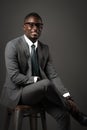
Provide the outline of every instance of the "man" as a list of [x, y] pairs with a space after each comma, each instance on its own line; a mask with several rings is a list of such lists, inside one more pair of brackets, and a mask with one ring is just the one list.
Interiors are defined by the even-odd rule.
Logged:
[[6, 76], [6, 81], [2, 92], [1, 99], [2, 103], [8, 107], [13, 108], [18, 104], [32, 105], [36, 105], [40, 104], [45, 108], [46, 112], [47, 112], [55, 118], [58, 124], [59, 129], [62, 130], [69, 130], [70, 128], [70, 120], [69, 113], [81, 124], [85, 126], [87, 126], [87, 116], [80, 112], [76, 104], [72, 98], [69, 92], [63, 85], [52, 64], [52, 62], [48, 46], [42, 43], [38, 40], [41, 34], [41, 32], [43, 28], [43, 22], [41, 17], [36, 13], [29, 13], [24, 19], [24, 25], [23, 27], [24, 31], [24, 35], [8, 42], [6, 46], [5, 53], [5, 60], [7, 73]]

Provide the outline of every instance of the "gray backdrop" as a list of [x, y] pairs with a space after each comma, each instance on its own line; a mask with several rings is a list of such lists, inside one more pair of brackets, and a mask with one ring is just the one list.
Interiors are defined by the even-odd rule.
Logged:
[[[25, 15], [33, 11], [37, 12], [38, 13], [42, 16], [44, 24], [44, 28], [40, 40], [45, 43], [49, 45], [51, 53], [53, 58], [54, 64], [64, 84], [69, 90], [71, 94], [78, 104], [80, 108], [83, 112], [87, 113], [87, 100], [86, 102], [87, 96], [87, 37], [86, 39], [87, 31], [87, 7], [86, 0], [63, 0], [21, 0], [8, 0], [7, 2], [3, 0], [4, 1], [0, 1], [0, 92], [1, 92], [3, 85], [5, 77], [4, 53], [4, 49], [7, 42], [12, 39], [23, 34], [22, 26], [23, 24], [23, 19]], [[57, 130], [57, 125], [54, 119], [48, 115], [47, 114], [47, 118], [48, 130], [52, 130], [53, 129]], [[3, 126], [5, 117], [5, 108], [2, 106], [0, 106], [0, 130], [3, 130]], [[72, 130], [86, 130], [87, 128], [85, 128], [79, 125], [76, 121], [71, 118], [72, 123], [71, 121]], [[24, 122], [23, 129], [27, 129], [27, 119], [26, 118]]]

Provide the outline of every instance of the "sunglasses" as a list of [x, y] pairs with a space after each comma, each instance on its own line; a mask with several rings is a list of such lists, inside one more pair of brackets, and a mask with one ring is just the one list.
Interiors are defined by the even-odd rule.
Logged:
[[31, 22], [27, 22], [23, 24], [27, 24], [32, 28], [35, 26], [39, 28], [42, 28], [43, 27], [43, 23], [37, 23]]

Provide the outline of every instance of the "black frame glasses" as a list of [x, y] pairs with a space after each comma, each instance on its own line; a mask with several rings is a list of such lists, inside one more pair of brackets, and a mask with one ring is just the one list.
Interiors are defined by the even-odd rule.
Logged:
[[27, 24], [32, 28], [35, 26], [39, 28], [42, 28], [43, 27], [43, 23], [37, 23], [31, 22], [27, 22], [23, 24]]

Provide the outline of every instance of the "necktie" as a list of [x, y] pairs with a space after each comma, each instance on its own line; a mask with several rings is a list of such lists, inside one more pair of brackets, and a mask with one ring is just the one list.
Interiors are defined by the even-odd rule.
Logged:
[[32, 75], [35, 76], [39, 76], [39, 69], [38, 60], [37, 53], [35, 49], [35, 45], [33, 44], [31, 47], [31, 59], [32, 71]]

